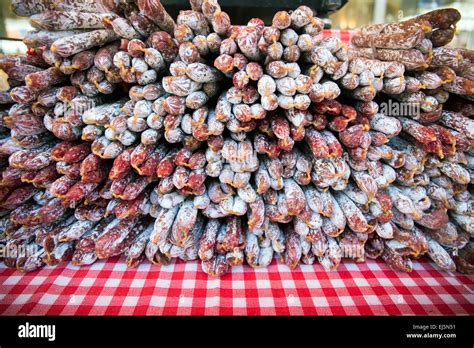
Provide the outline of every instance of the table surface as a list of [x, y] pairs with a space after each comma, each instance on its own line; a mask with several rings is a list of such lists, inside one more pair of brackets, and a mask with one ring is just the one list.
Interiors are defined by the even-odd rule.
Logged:
[[474, 277], [455, 273], [448, 273], [438, 270], [435, 265], [427, 260], [414, 261], [414, 271], [408, 274], [391, 271], [382, 260], [370, 260], [359, 264], [346, 259], [337, 271], [327, 272], [319, 265], [302, 265], [293, 270], [275, 260], [268, 268], [255, 270], [247, 266], [234, 267], [231, 272], [218, 279], [208, 277], [202, 270], [199, 262], [178, 262], [162, 267], [144, 263], [135, 269], [127, 269], [123, 260], [117, 257], [104, 261], [100, 261], [90, 266], [77, 267], [70, 264], [44, 268], [31, 273], [24, 274], [4, 266], [0, 267], [0, 314], [5, 315], [474, 315]]

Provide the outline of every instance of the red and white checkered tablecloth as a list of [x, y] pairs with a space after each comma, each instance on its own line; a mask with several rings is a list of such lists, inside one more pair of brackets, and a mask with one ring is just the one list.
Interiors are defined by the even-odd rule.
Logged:
[[474, 277], [442, 272], [427, 260], [416, 261], [411, 274], [393, 272], [381, 261], [368, 261], [362, 264], [346, 261], [334, 272], [325, 272], [320, 265], [302, 265], [293, 270], [275, 260], [267, 269], [254, 270], [247, 266], [236, 267], [229, 273], [218, 279], [211, 278], [201, 271], [200, 262], [177, 262], [164, 267], [143, 263], [136, 269], [127, 269], [122, 259], [114, 258], [81, 268], [67, 264], [56, 267], [47, 267], [25, 275], [13, 269], [0, 268], [0, 313], [4, 315], [470, 315], [474, 314]]
[[328, 37], [338, 37], [340, 38], [342, 42], [350, 42], [351, 38], [358, 32], [355, 30], [349, 30], [329, 29], [324, 29], [321, 35], [325, 38]]

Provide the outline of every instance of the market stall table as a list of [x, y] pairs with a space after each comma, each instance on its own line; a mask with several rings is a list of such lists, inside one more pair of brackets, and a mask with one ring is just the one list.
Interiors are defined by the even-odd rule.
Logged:
[[345, 260], [336, 272], [327, 272], [319, 265], [302, 265], [293, 270], [274, 260], [268, 268], [255, 270], [247, 266], [233, 267], [231, 271], [217, 280], [203, 273], [199, 262], [176, 262], [162, 268], [145, 262], [135, 269], [127, 269], [123, 259], [115, 258], [105, 261], [100, 261], [90, 266], [76, 267], [68, 264], [44, 268], [26, 275], [2, 265], [0, 269], [0, 314], [5, 315], [474, 315], [474, 279], [470, 276], [439, 271], [434, 264], [426, 260], [414, 261], [414, 271], [408, 274], [391, 271], [383, 261], [371, 260], [361, 263]]

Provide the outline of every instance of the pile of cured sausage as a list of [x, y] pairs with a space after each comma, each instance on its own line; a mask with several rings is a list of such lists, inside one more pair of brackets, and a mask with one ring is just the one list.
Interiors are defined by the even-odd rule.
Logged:
[[62, 262], [84, 265], [121, 254], [131, 268], [146, 260], [161, 266], [176, 260], [201, 260], [203, 272], [216, 277], [245, 262], [252, 267], [266, 267], [275, 257], [292, 268], [305, 264], [319, 263], [325, 270], [335, 270], [345, 257], [361, 262], [380, 257], [395, 271], [412, 271], [412, 260], [426, 255], [443, 270], [474, 273], [474, 200], [471, 193], [474, 176], [474, 56], [471, 50], [446, 47], [453, 37], [460, 14], [455, 9], [440, 9], [402, 22], [364, 26], [348, 45], [333, 37], [322, 38], [323, 23], [308, 6], [275, 13], [271, 24], [254, 17], [245, 25], [235, 25], [215, 0], [190, 0], [190, 7], [173, 19], [158, 0], [12, 0], [14, 13], [28, 18], [35, 29], [24, 38], [29, 54], [0, 57], [0, 67], [8, 77], [0, 97], [0, 240], [4, 264], [25, 272]]

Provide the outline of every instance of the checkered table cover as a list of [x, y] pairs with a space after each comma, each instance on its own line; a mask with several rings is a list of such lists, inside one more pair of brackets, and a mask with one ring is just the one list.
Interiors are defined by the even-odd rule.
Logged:
[[355, 30], [349, 30], [329, 29], [324, 29], [322, 33], [322, 37], [329, 37], [333, 36], [338, 37], [340, 38], [342, 42], [350, 42], [351, 38], [358, 32]]
[[346, 259], [335, 272], [325, 272], [320, 265], [302, 265], [293, 270], [275, 260], [268, 268], [255, 270], [247, 266], [236, 267], [219, 279], [210, 278], [202, 272], [200, 262], [178, 262], [161, 267], [144, 262], [135, 269], [127, 269], [123, 259], [113, 258], [106, 261], [100, 261], [90, 266], [77, 267], [70, 264], [44, 268], [31, 273], [23, 274], [13, 269], [0, 268], [0, 313], [4, 315], [470, 315], [474, 314], [474, 277], [442, 272], [427, 260], [414, 261], [414, 270], [409, 274], [394, 272], [382, 261], [372, 260], [359, 264]]

